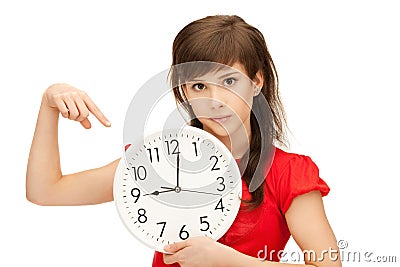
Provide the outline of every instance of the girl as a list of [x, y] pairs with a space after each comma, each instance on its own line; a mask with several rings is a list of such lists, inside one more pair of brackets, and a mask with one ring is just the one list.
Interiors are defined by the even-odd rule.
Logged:
[[[216, 136], [227, 146], [238, 159], [246, 153], [250, 159], [243, 174], [243, 202], [234, 223], [225, 235], [217, 242], [205, 237], [195, 237], [164, 247], [170, 254], [162, 254], [157, 251], [154, 255], [153, 266], [267, 266], [273, 265], [292, 266], [278, 261], [291, 234], [303, 252], [308, 251], [305, 255], [306, 266], [341, 266], [336, 240], [325, 214], [322, 198], [331, 190], [319, 176], [317, 167], [309, 157], [284, 151], [276, 147], [270, 170], [264, 173], [255, 173], [258, 160], [260, 160], [261, 131], [265, 130], [257, 121], [251, 110], [260, 113], [260, 93], [266, 98], [271, 109], [275, 133], [273, 137], [276, 144], [287, 148], [288, 144], [285, 134], [285, 114], [279, 96], [277, 74], [263, 36], [259, 31], [237, 16], [225, 16], [219, 15], [204, 18], [190, 23], [179, 32], [174, 41], [172, 54], [173, 58], [172, 65], [195, 61], [211, 61], [228, 65], [244, 74], [254, 82], [254, 88], [250, 87], [242, 94], [249, 99], [251, 109], [243, 107], [232, 94], [225, 93], [219, 88], [205, 82], [184, 85], [180, 88], [173, 88], [177, 104], [200, 97], [214, 98], [216, 104], [209, 106], [210, 111], [220, 114], [230, 106], [235, 112], [242, 127], [228, 118], [211, 119], [200, 115], [190, 123]], [[110, 123], [86, 93], [67, 84], [54, 84], [44, 92], [28, 161], [26, 186], [27, 200], [40, 205], [76, 205], [101, 203], [113, 200], [113, 178], [119, 159], [99, 168], [66, 175], [61, 174], [58, 144], [58, 122], [59, 114], [66, 118], [80, 122], [87, 130], [92, 126], [88, 118], [90, 112], [104, 125], [108, 127]], [[240, 143], [231, 144], [229, 136], [234, 136], [238, 128], [245, 128], [250, 149], [246, 151]], [[254, 191], [249, 189], [249, 183], [253, 174], [262, 178], [262, 184]], [[199, 107], [187, 105], [187, 111], [196, 116], [199, 112]], [[225, 81], [228, 85], [236, 81], [228, 76]]]

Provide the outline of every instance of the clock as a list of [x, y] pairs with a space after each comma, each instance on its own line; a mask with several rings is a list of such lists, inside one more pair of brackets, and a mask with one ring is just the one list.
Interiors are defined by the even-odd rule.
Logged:
[[184, 126], [183, 128], [167, 129], [146, 135], [141, 142], [127, 146], [115, 173], [113, 194], [119, 216], [130, 233], [143, 243], [156, 250], [165, 253], [162, 249], [165, 245], [184, 240], [194, 236], [207, 236], [217, 240], [230, 228], [238, 212], [241, 201], [242, 188], [241, 175], [236, 162], [231, 153], [220, 140], [206, 131], [190, 126]]

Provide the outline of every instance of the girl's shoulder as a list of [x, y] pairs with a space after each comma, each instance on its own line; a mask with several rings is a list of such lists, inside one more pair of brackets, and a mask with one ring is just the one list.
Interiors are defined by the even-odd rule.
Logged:
[[266, 177], [266, 185], [275, 197], [279, 204], [281, 211], [285, 213], [294, 197], [315, 190], [320, 190], [322, 197], [328, 194], [330, 190], [329, 186], [325, 182], [320, 176], [319, 169], [314, 161], [309, 156], [295, 153], [287, 152], [279, 148], [275, 148], [275, 155], [271, 166]]
[[284, 151], [282, 148], [275, 147], [274, 157], [268, 174], [270, 174], [276, 177], [289, 176], [293, 176], [308, 175], [306, 176], [315, 175], [319, 175], [319, 170], [315, 162], [311, 158], [310, 156], [291, 152]]
[[283, 174], [288, 171], [295, 172], [298, 174], [300, 174], [296, 172], [304, 173], [304, 171], [310, 171], [311, 169], [315, 172], [320, 172], [316, 164], [310, 156], [302, 154], [292, 152], [288, 152], [278, 147], [274, 147], [275, 152], [273, 158], [272, 163], [269, 167], [271, 172], [275, 175]]
[[293, 164], [299, 161], [303, 161], [303, 164], [308, 164], [313, 163], [313, 162], [309, 156], [297, 153], [284, 151], [283, 149], [277, 147], [273, 147], [275, 148], [274, 160], [273, 158], [272, 166], [276, 168], [281, 169], [287, 167], [288, 164]]

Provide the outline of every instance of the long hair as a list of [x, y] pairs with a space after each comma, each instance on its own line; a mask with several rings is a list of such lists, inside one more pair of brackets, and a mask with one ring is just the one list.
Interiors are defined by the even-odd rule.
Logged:
[[[173, 43], [172, 56], [172, 66], [193, 61], [207, 61], [216, 62], [231, 66], [237, 62], [241, 63], [245, 68], [247, 76], [253, 81], [258, 71], [262, 72], [264, 82], [261, 91], [268, 103], [271, 110], [274, 129], [273, 140], [284, 147], [288, 147], [288, 142], [286, 134], [286, 117], [278, 89], [278, 76], [264, 38], [260, 31], [247, 23], [237, 15], [217, 15], [203, 18], [192, 22], [183, 28], [177, 35]], [[258, 163], [261, 159], [261, 131], [265, 130], [262, 124], [258, 124], [254, 111], [262, 114], [260, 97], [254, 97], [253, 110], [250, 116], [251, 134], [250, 145], [247, 166], [238, 166], [244, 170], [243, 175], [244, 180], [249, 187], [253, 175], [260, 176], [264, 183], [251, 193], [251, 199], [246, 202], [251, 209], [258, 207], [264, 199], [264, 187], [265, 179], [263, 170], [256, 172]], [[188, 101], [179, 88], [174, 86], [173, 90], [177, 104], [181, 104]], [[189, 124], [202, 129], [203, 125], [197, 118]], [[187, 112], [194, 115], [193, 110], [188, 106], [184, 106]]]

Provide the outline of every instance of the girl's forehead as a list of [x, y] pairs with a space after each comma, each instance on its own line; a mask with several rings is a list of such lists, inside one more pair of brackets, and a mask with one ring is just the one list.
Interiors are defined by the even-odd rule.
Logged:
[[220, 81], [230, 77], [233, 76], [237, 77], [244, 76], [241, 72], [235, 69], [231, 69], [227, 70], [221, 70], [214, 72], [209, 72], [200, 76], [194, 76], [190, 81], [194, 82], [195, 81], [202, 81], [207, 82]]
[[209, 64], [206, 66], [199, 64], [193, 63], [195, 64], [191, 66], [184, 71], [185, 75], [184, 76], [186, 81], [203, 81], [214, 82], [223, 80], [231, 76], [235, 76], [237, 78], [249, 78], [244, 73], [246, 72], [242, 64], [236, 63], [231, 66], [221, 64], [217, 63], [215, 65]]

